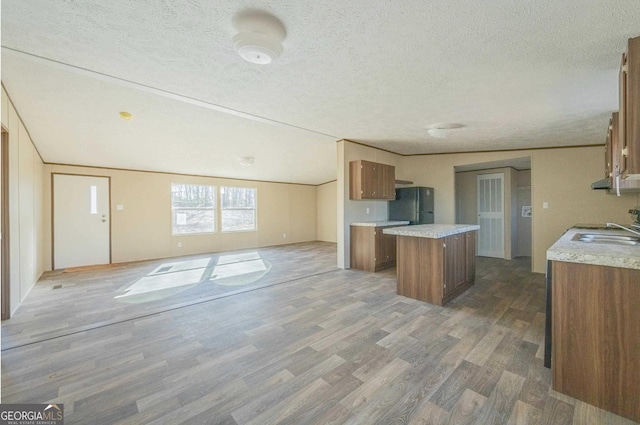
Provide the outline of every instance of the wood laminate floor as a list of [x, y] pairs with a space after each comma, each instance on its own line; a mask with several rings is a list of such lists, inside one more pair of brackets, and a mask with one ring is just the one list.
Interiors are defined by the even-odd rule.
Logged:
[[[120, 321], [74, 321], [73, 317], [47, 316], [62, 303], [68, 316], [102, 309], [99, 293], [112, 298], [114, 289], [128, 284], [136, 265], [119, 270], [72, 273], [63, 276], [68, 285], [66, 292], [52, 289], [60, 274], [49, 275], [28, 297], [23, 315], [2, 324], [3, 338], [6, 329], [11, 329], [10, 348], [2, 347], [2, 403], [65, 403], [65, 424], [449, 424], [634, 424], [624, 419], [550, 390], [551, 372], [542, 365], [544, 326], [544, 276], [531, 273], [528, 259], [504, 260], [478, 258], [476, 286], [443, 308], [395, 295], [395, 270], [376, 273], [308, 267], [309, 277], [301, 277], [295, 269], [265, 284], [243, 292], [231, 291], [222, 296], [207, 295], [188, 300], [183, 292], [179, 302], [158, 305], [135, 317], [116, 310]], [[305, 264], [328, 255], [335, 261], [335, 245], [318, 243], [293, 246], [282, 250], [292, 268], [299, 248]], [[68, 324], [63, 328], [47, 325], [59, 333], [43, 338], [42, 317], [56, 317]], [[136, 271], [143, 278], [157, 265]]]

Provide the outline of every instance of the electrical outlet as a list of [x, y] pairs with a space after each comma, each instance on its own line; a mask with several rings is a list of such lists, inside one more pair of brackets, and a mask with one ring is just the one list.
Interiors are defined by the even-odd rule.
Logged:
[[178, 242], [177, 245], [178, 248], [181, 248], [182, 247], [182, 243], [180, 242]]
[[367, 215], [370, 214], [370, 208], [367, 207], [366, 209], [366, 213]]
[[283, 233], [283, 238], [286, 238], [287, 236], [287, 234], [285, 233]]
[[543, 209], [548, 209], [549, 207], [549, 206], [548, 202], [543, 202]]

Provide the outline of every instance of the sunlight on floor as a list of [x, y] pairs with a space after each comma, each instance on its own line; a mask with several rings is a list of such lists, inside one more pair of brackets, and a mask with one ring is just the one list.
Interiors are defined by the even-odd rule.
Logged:
[[261, 258], [257, 252], [219, 256], [217, 259], [209, 258], [163, 263], [141, 279], [120, 289], [114, 298], [118, 301], [129, 303], [142, 303], [154, 301], [169, 297], [206, 282], [224, 286], [237, 286], [246, 285], [257, 281], [270, 271], [272, 265]]
[[257, 252], [251, 253], [221, 256], [218, 261], [212, 272], [211, 280], [218, 284], [228, 286], [236, 286], [245, 285], [257, 281], [271, 269], [271, 264], [261, 259]]

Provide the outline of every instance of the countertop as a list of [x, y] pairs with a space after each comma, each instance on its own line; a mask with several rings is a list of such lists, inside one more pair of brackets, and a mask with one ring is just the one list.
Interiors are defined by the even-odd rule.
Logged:
[[388, 229], [384, 229], [382, 233], [400, 236], [419, 237], [437, 239], [452, 235], [478, 230], [480, 227], [479, 225], [461, 224], [426, 224], [422, 225], [418, 225], [395, 228]]
[[369, 222], [361, 222], [351, 223], [351, 226], [373, 227], [377, 227], [400, 226], [407, 225], [411, 222], [407, 221], [373, 221]]
[[547, 260], [549, 260], [615, 267], [634, 269], [640, 269], [640, 246], [632, 246], [584, 242], [572, 240], [576, 233], [610, 234], [617, 235], [633, 236], [632, 234], [623, 230], [598, 230], [573, 228], [569, 230], [547, 250]]

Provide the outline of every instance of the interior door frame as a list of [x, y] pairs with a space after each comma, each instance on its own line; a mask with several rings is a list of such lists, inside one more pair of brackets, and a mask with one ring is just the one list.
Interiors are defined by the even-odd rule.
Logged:
[[[507, 232], [506, 219], [506, 205], [505, 192], [506, 194], [505, 183], [506, 178], [504, 172], [491, 172], [483, 174], [481, 173], [476, 176], [477, 211], [478, 217], [480, 214], [480, 180], [484, 178], [488, 179], [494, 177], [500, 176], [501, 182], [502, 215], [502, 253], [501, 257], [489, 257], [492, 258], [501, 258], [505, 259], [506, 251], [506, 236]], [[476, 243], [479, 249], [480, 246], [480, 232], [479, 231]], [[476, 255], [481, 256], [478, 249]]]
[[55, 211], [54, 198], [55, 188], [54, 181], [55, 175], [62, 175], [84, 177], [88, 177], [107, 178], [108, 186], [108, 199], [109, 221], [108, 239], [109, 247], [109, 264], [112, 264], [112, 220], [111, 197], [111, 176], [88, 174], [71, 173], [57, 172], [52, 172], [51, 175], [51, 260], [52, 270], [55, 270], [55, 230], [54, 219]]
[[0, 177], [1, 189], [1, 206], [2, 210], [1, 227], [2, 240], [1, 243], [1, 285], [1, 320], [5, 320], [10, 318], [11, 314], [10, 295], [11, 291], [10, 276], [10, 232], [9, 209], [9, 134], [3, 125], [1, 135], [1, 148], [2, 172]]

